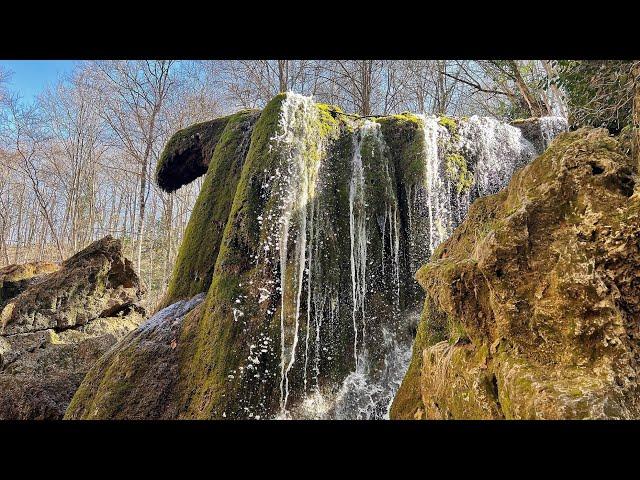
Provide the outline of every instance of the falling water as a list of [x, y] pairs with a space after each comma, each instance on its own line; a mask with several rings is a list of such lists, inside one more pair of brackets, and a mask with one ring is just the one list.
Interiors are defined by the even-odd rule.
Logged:
[[[267, 185], [272, 184], [271, 197], [276, 205], [267, 215], [271, 227], [263, 246], [263, 254], [268, 261], [277, 251], [273, 272], [278, 281], [276, 290], [280, 295], [280, 344], [281, 350], [280, 373], [280, 404], [282, 412], [286, 411], [289, 394], [289, 374], [295, 362], [299, 338], [303, 285], [308, 263], [312, 260], [307, 247], [308, 231], [313, 232], [314, 222], [313, 200], [319, 167], [325, 144], [316, 131], [319, 122], [317, 107], [311, 98], [289, 92], [282, 102], [277, 134], [271, 139], [271, 148], [277, 150], [281, 159], [280, 166], [268, 177]], [[265, 291], [270, 295], [269, 290], [264, 286]]]
[[[336, 219], [329, 216], [323, 195], [333, 196], [333, 187], [323, 191], [324, 166], [327, 159], [327, 146], [318, 131], [319, 113], [311, 98], [289, 93], [282, 103], [277, 133], [271, 140], [271, 148], [276, 150], [281, 161], [273, 171], [265, 171], [263, 188], [268, 206], [258, 220], [263, 232], [263, 241], [256, 262], [265, 266], [269, 274], [260, 288], [259, 304], [279, 294], [280, 350], [280, 418], [387, 418], [390, 405], [409, 363], [412, 341], [408, 326], [416, 321], [419, 312], [414, 304], [402, 305], [401, 278], [411, 277], [463, 219], [472, 201], [479, 196], [494, 193], [504, 187], [515, 170], [528, 162], [538, 153], [519, 128], [490, 119], [475, 116], [458, 122], [456, 132], [452, 133], [435, 116], [422, 116], [422, 172], [416, 185], [404, 185], [407, 205], [401, 205], [396, 190], [396, 173], [379, 123], [362, 119], [354, 124], [348, 182], [349, 222], [349, 267], [343, 280], [350, 279], [350, 288], [336, 281], [328, 281], [326, 240], [336, 233]], [[353, 332], [353, 368], [339, 385], [321, 380], [321, 367], [345, 350], [339, 326], [351, 321]], [[447, 163], [452, 152], [461, 155], [472, 178], [471, 185], [461, 190]], [[549, 116], [539, 122], [545, 146], [560, 131], [566, 129], [566, 123]], [[300, 393], [290, 397], [293, 371]], [[235, 321], [244, 321], [239, 304], [233, 311]], [[374, 186], [367, 182], [369, 170], [375, 172]], [[406, 222], [400, 215], [406, 211]], [[276, 308], [267, 312], [275, 315]], [[268, 348], [260, 343], [257, 348]]]
[[[358, 317], [363, 325], [364, 330], [365, 314], [366, 282], [367, 243], [366, 215], [364, 167], [362, 160], [362, 151], [363, 141], [368, 133], [374, 128], [374, 123], [367, 120], [361, 130], [353, 137], [354, 149], [352, 164], [352, 172], [349, 190], [350, 238], [350, 266], [351, 274], [354, 341], [354, 358], [357, 369], [359, 361], [358, 350]], [[363, 340], [364, 344], [364, 331], [363, 331]]]
[[495, 193], [507, 184], [515, 170], [525, 165], [537, 155], [534, 145], [524, 137], [522, 131], [518, 128], [489, 117], [472, 116], [467, 122], [462, 122], [459, 129], [460, 137], [460, 142], [459, 146], [463, 155], [474, 166], [474, 189], [479, 197]]
[[410, 268], [413, 273], [426, 261], [437, 245], [447, 237], [450, 229], [446, 228], [451, 224], [452, 211], [450, 182], [446, 174], [445, 157], [444, 148], [451, 139], [448, 130], [439, 123], [439, 119], [434, 116], [419, 116], [423, 125], [422, 131], [423, 149], [423, 167], [421, 180], [415, 185], [407, 187], [407, 192], [409, 224], [409, 250]]
[[561, 116], [546, 116], [539, 119], [540, 124], [541, 136], [543, 144], [543, 149], [546, 149], [551, 141], [559, 134], [568, 130], [568, 123], [567, 119]]

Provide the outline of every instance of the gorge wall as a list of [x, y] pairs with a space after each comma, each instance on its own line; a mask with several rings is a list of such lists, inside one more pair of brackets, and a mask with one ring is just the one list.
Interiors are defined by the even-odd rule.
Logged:
[[503, 189], [515, 171], [531, 162], [566, 125], [562, 119], [546, 118], [508, 124], [480, 117], [458, 119], [405, 114], [363, 119], [289, 92], [276, 97], [261, 111], [244, 111], [179, 131], [166, 146], [157, 173], [157, 183], [170, 192], [206, 172], [202, 189], [190, 219], [164, 303], [166, 307], [112, 349], [89, 371], [66, 412], [68, 418], [385, 418], [411, 358], [411, 346], [418, 323], [424, 295], [413, 276], [466, 216], [472, 201]]

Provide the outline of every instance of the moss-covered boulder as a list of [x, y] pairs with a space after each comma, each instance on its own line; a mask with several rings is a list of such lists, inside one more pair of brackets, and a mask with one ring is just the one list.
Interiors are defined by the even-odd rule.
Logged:
[[[11, 268], [13, 281], [40, 271], [40, 276], [16, 296], [11, 298], [2, 310], [3, 330], [0, 334], [0, 419], [61, 419], [71, 398], [90, 366], [119, 339], [136, 327], [143, 319], [145, 311], [136, 305], [139, 300], [139, 281], [128, 260], [123, 257], [121, 243], [110, 237], [96, 242], [58, 266], [44, 265], [28, 265], [21, 268]], [[54, 270], [43, 274], [42, 270]]]
[[155, 176], [157, 184], [165, 191], [172, 192], [206, 173], [217, 143], [230, 117], [226, 116], [193, 125], [176, 132], [167, 143], [158, 161]]
[[94, 364], [87, 374], [68, 407], [67, 418], [91, 418], [97, 415], [105, 418], [118, 419], [167, 419], [179, 417], [184, 407], [183, 399], [174, 394], [180, 387], [180, 365], [187, 363], [185, 347], [188, 343], [179, 340], [186, 323], [198, 313], [197, 308], [205, 298], [205, 293], [201, 293], [188, 300], [181, 300], [159, 311], [120, 341], [116, 348], [111, 349]]
[[62, 330], [86, 324], [98, 318], [110, 317], [131, 308], [140, 301], [144, 289], [136, 274], [130, 261], [123, 256], [121, 241], [110, 236], [106, 236], [64, 261], [58, 271], [49, 274], [6, 303], [0, 313], [0, 335], [13, 335], [48, 329]]
[[[165, 301], [172, 309], [203, 291], [207, 295], [200, 305], [161, 331], [141, 329], [131, 335], [92, 369], [75, 396], [67, 418], [259, 418], [292, 417], [384, 418], [404, 370], [415, 325], [415, 309], [425, 300], [413, 277], [415, 270], [461, 219], [473, 197], [503, 186], [504, 177], [534, 157], [535, 147], [514, 127], [495, 121], [448, 119], [444, 126], [438, 118], [406, 114], [364, 119], [290, 92], [274, 97], [260, 113], [245, 111], [229, 117], [215, 141], [205, 181], [188, 226]], [[502, 157], [501, 176], [495, 176], [489, 159], [498, 152]], [[447, 154], [459, 154], [457, 168], [447, 168]], [[154, 379], [163, 368], [169, 372], [163, 381]], [[177, 150], [173, 139], [164, 151]]]
[[620, 144], [603, 129], [584, 129], [560, 135], [543, 155], [514, 175], [508, 187], [497, 194], [474, 202], [466, 219], [435, 252], [430, 261], [416, 275], [428, 295], [411, 363], [391, 410], [391, 418], [522, 419], [638, 418], [640, 412], [638, 377], [638, 316], [640, 312], [640, 197], [636, 185], [638, 177], [630, 158], [620, 153]]

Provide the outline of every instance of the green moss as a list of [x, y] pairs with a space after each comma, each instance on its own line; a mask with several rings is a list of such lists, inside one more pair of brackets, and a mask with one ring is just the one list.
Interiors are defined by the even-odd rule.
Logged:
[[446, 127], [449, 132], [452, 136], [457, 136], [458, 134], [458, 125], [455, 119], [446, 116], [442, 116], [441, 118], [440, 116], [438, 123], [443, 126]]
[[467, 161], [461, 153], [457, 146], [460, 137], [458, 124], [456, 120], [450, 117], [442, 116], [437, 123], [447, 128], [451, 138], [445, 147], [446, 151], [445, 155], [446, 161], [446, 171], [448, 175], [453, 181], [456, 186], [456, 190], [458, 195], [470, 189], [474, 181], [473, 173], [469, 171]]
[[[268, 189], [276, 186], [267, 181], [270, 173], [281, 166], [281, 154], [271, 140], [279, 128], [279, 114], [286, 95], [282, 93], [268, 103], [254, 127], [250, 144], [220, 245], [213, 278], [200, 319], [195, 323], [191, 350], [185, 356], [180, 368], [185, 379], [180, 389], [187, 393], [190, 400], [185, 416], [203, 418], [244, 418], [248, 415], [245, 407], [255, 414], [266, 415], [276, 409], [278, 404], [280, 341], [279, 303], [257, 303], [258, 287], [264, 285], [265, 276], [271, 278], [272, 273], [251, 260], [259, 252], [268, 228], [260, 224], [260, 218], [273, 207], [273, 200]], [[319, 110], [318, 141], [336, 136], [340, 122], [332, 116], [329, 107], [320, 105]], [[257, 376], [246, 367], [251, 345], [260, 343], [263, 338], [270, 338], [274, 350], [262, 358]]]
[[423, 363], [423, 353], [425, 349], [447, 338], [447, 317], [435, 307], [434, 303], [427, 294], [414, 341], [411, 360], [406, 373], [391, 406], [390, 413], [390, 418], [396, 420], [410, 420], [422, 417], [425, 409], [422, 401], [421, 386], [421, 375]]
[[232, 116], [226, 116], [212, 120], [192, 125], [175, 133], [169, 140], [165, 146], [158, 161], [155, 174], [157, 184], [165, 191], [171, 192], [192, 181], [206, 172], [218, 141], [227, 123]]
[[468, 169], [466, 160], [460, 153], [456, 152], [447, 154], [446, 159], [446, 172], [455, 183], [457, 193], [459, 194], [470, 189], [474, 182], [473, 174]]
[[344, 112], [337, 106], [321, 103], [317, 103], [316, 105], [318, 109], [320, 119], [319, 120], [319, 130], [322, 136], [334, 136], [339, 130], [339, 126], [340, 122], [336, 116]]
[[207, 290], [210, 286], [221, 240], [227, 222], [249, 144], [251, 130], [258, 116], [258, 111], [241, 111], [231, 116], [227, 122], [214, 151], [210, 166], [188, 223], [176, 261], [172, 276], [163, 305], [163, 307], [183, 298], [190, 298], [196, 294]]
[[376, 118], [375, 121], [380, 124], [385, 141], [389, 148], [390, 155], [393, 160], [399, 179], [399, 184], [407, 189], [422, 182], [425, 170], [424, 159], [424, 137], [421, 132], [422, 122], [419, 117], [408, 113], [399, 114]]

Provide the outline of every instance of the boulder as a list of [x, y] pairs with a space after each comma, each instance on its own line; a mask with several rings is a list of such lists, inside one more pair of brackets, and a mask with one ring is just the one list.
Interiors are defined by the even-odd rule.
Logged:
[[58, 270], [60, 267], [57, 263], [43, 262], [30, 262], [22, 264], [15, 264], [9, 265], [0, 269], [0, 308], [10, 299], [18, 295], [39, 278], [47, 274]]
[[6, 303], [0, 315], [0, 335], [11, 335], [49, 329], [61, 330], [79, 325], [83, 325], [99, 317], [111, 317], [132, 307], [141, 297], [142, 287], [130, 261], [124, 258], [120, 241], [108, 236], [93, 243], [83, 250], [63, 262], [60, 270], [49, 275]]
[[428, 294], [415, 342], [411, 364], [391, 408], [391, 419], [627, 419], [640, 417], [639, 375], [640, 257], [640, 196], [636, 169], [617, 139], [610, 136], [606, 130], [585, 128], [560, 135], [543, 155], [514, 175], [507, 188], [497, 194], [475, 201], [466, 219], [434, 253], [430, 261], [417, 272], [417, 280]]
[[[74, 419], [97, 418], [124, 419], [165, 419], [176, 418], [180, 412], [180, 403], [172, 400], [180, 378], [180, 359], [184, 352], [186, 341], [181, 335], [183, 324], [189, 313], [201, 304], [207, 294], [201, 293], [188, 300], [181, 300], [159, 311], [128, 335], [106, 354], [90, 369], [80, 387], [75, 394], [68, 408], [65, 418]], [[110, 376], [103, 376], [104, 371], [112, 372]]]
[[14, 266], [12, 272], [54, 270], [43, 274], [7, 302], [0, 314], [1, 323], [0, 338], [0, 419], [58, 419], [62, 417], [71, 398], [90, 366], [119, 339], [140, 324], [144, 318], [144, 310], [136, 305], [144, 291], [129, 261], [123, 257], [121, 241], [107, 236], [62, 263], [59, 269], [41, 264], [40, 270], [29, 265]]

